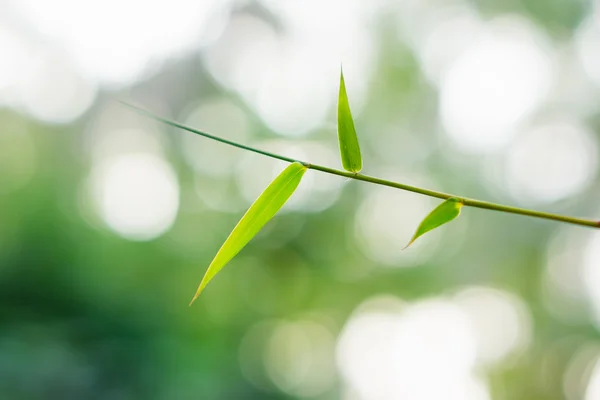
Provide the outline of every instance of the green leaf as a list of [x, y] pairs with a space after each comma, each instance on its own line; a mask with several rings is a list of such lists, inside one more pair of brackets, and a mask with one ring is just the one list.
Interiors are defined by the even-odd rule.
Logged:
[[341, 70], [340, 77], [340, 83], [338, 103], [338, 136], [343, 169], [357, 174], [362, 168], [362, 157], [352, 116], [346, 91], [343, 73]]
[[195, 301], [212, 278], [244, 247], [281, 208], [294, 192], [299, 184], [307, 168], [298, 162], [294, 162], [278, 175], [250, 207], [235, 227], [229, 236], [219, 250], [209, 266], [190, 304], [190, 305]]
[[417, 229], [417, 230], [409, 243], [405, 248], [409, 247], [415, 240], [424, 234], [440, 226], [453, 220], [459, 216], [463, 204], [461, 200], [456, 198], [451, 198], [446, 200], [432, 211], [429, 215], [426, 216]]

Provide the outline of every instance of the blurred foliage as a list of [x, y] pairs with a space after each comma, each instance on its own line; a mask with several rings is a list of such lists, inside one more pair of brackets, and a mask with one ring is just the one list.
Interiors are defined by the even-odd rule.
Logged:
[[[220, 157], [224, 146], [198, 137], [185, 142], [187, 133], [143, 121], [134, 123], [156, 130], [179, 180], [180, 205], [176, 220], [167, 232], [149, 241], [129, 240], [110, 229], [93, 211], [93, 202], [85, 197], [87, 180], [94, 168], [87, 146], [91, 136], [103, 134], [91, 129], [108, 109], [129, 125], [132, 117], [113, 103], [113, 97], [133, 97], [159, 113], [181, 120], [180, 110], [219, 96], [242, 110], [249, 123], [250, 141], [258, 146], [280, 138], [240, 98], [219, 86], [193, 56], [164, 64], [158, 74], [122, 92], [101, 94], [90, 111], [72, 124], [45, 124], [7, 107], [0, 112], [0, 310], [0, 399], [294, 399], [272, 381], [251, 333], [265, 340], [261, 324], [317, 319], [336, 337], [356, 307], [374, 295], [391, 294], [408, 301], [448, 294], [471, 284], [503, 288], [524, 300], [531, 315], [534, 336], [529, 347], [515, 358], [484, 371], [493, 399], [564, 399], [563, 377], [574, 354], [590, 342], [598, 346], [599, 334], [584, 304], [574, 310], [586, 316], [574, 322], [559, 316], [545, 303], [543, 285], [549, 241], [565, 228], [561, 224], [470, 209], [433, 239], [437, 244], [414, 267], [396, 268], [384, 266], [361, 251], [356, 218], [373, 185], [346, 181], [335, 204], [321, 211], [292, 210], [276, 217], [211, 284], [192, 308], [186, 306], [210, 261], [249, 203], [241, 191], [238, 170], [260, 163], [261, 156], [238, 153], [240, 162], [235, 174], [222, 178], [196, 172], [184, 158], [184, 148], [192, 141]], [[384, 14], [376, 29], [379, 55], [361, 112], [355, 114], [366, 174], [434, 183], [436, 189], [499, 202], [514, 202], [504, 191], [492, 188], [482, 176], [486, 157], [463, 155], [444, 140], [434, 116], [437, 112], [437, 91], [425, 77], [412, 50], [393, 33]], [[560, 0], [480, 1], [472, 2], [485, 17], [512, 11], [531, 18], [554, 37], [568, 37], [589, 11], [589, 2]], [[596, 214], [600, 188], [597, 180], [575, 198], [548, 205], [558, 212], [581, 215]], [[289, 139], [289, 143], [317, 142], [336, 152], [335, 109], [331, 108], [327, 125], [311, 131], [306, 137]], [[221, 206], [230, 202], [235, 213], [213, 208], [197, 194], [208, 190], [226, 194], [214, 201]], [[335, 383], [315, 398], [340, 399], [344, 390], [337, 371]], [[24, 131], [32, 143], [21, 143], [14, 136]], [[416, 195], [403, 193], [398, 198], [409, 203]], [[407, 226], [407, 242], [416, 226]], [[226, 138], [229, 132], [213, 132]]]

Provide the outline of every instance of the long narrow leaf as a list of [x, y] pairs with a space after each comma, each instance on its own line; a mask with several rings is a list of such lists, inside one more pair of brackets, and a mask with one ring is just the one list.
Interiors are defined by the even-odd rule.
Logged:
[[442, 225], [451, 221], [459, 216], [463, 204], [461, 200], [456, 198], [451, 198], [446, 200], [432, 211], [431, 213], [426, 216], [417, 229], [417, 230], [409, 243], [405, 248], [409, 247], [415, 240], [424, 234]]
[[293, 193], [299, 184], [307, 168], [301, 164], [296, 162], [291, 164], [275, 178], [272, 182], [251, 206], [235, 227], [218, 252], [209, 266], [190, 304], [190, 305], [195, 301], [212, 278], [242, 249], [281, 208]]
[[338, 137], [340, 149], [342, 164], [345, 170], [352, 172], [357, 173], [362, 169], [362, 160], [361, 153], [353, 120], [350, 108], [343, 75], [343, 71], [340, 74], [340, 83], [338, 103]]

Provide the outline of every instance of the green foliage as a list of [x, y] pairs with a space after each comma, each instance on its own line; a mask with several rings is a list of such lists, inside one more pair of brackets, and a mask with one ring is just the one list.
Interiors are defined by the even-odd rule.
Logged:
[[360, 148], [351, 111], [344, 81], [343, 73], [341, 70], [340, 75], [340, 81], [337, 118], [338, 120], [338, 135], [342, 164], [344, 169], [350, 172], [357, 173], [362, 169], [362, 160]]
[[445, 201], [428, 214], [421, 223], [417, 229], [411, 240], [405, 248], [409, 247], [415, 240], [424, 234], [436, 228], [453, 220], [459, 216], [463, 203], [460, 199], [454, 198], [450, 198]]
[[195, 301], [212, 278], [244, 247], [281, 208], [294, 192], [299, 184], [307, 168], [298, 162], [294, 162], [281, 172], [257, 199], [251, 206], [235, 227], [218, 252], [209, 266], [190, 304], [190, 305]]

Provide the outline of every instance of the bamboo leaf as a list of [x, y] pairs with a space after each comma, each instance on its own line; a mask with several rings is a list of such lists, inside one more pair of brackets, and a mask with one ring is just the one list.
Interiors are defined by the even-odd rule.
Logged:
[[361, 153], [353, 120], [350, 108], [344, 80], [343, 71], [340, 72], [340, 83], [338, 103], [338, 137], [343, 168], [348, 171], [358, 173], [362, 168], [362, 160]]
[[195, 301], [212, 278], [243, 248], [280, 209], [294, 192], [299, 184], [307, 168], [298, 162], [294, 162], [278, 175], [250, 207], [235, 227], [229, 236], [219, 250], [209, 266], [190, 304], [190, 305]]
[[417, 229], [417, 230], [409, 243], [405, 248], [409, 247], [415, 240], [424, 234], [440, 226], [453, 220], [459, 216], [463, 204], [461, 200], [456, 198], [451, 198], [446, 200], [432, 211], [431, 213], [426, 216]]

